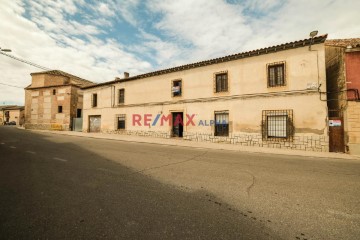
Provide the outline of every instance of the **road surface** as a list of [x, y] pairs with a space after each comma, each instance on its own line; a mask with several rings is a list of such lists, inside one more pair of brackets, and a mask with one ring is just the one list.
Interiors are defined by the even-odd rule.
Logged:
[[322, 159], [277, 155], [270, 155], [158, 145], [76, 137], [27, 131], [4, 125], [0, 130], [0, 239], [357, 239], [360, 234], [360, 163], [355, 160]]

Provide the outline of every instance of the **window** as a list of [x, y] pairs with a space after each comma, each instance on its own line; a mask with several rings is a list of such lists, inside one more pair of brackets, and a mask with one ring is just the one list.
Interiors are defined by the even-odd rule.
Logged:
[[53, 89], [53, 95], [56, 95], [56, 89]]
[[97, 94], [92, 94], [92, 107], [97, 107]]
[[82, 116], [82, 109], [77, 109], [77, 118], [81, 118]]
[[126, 119], [126, 115], [124, 114], [120, 115], [118, 115], [117, 120], [117, 129], [125, 129], [126, 123], [125, 125]]
[[63, 111], [63, 107], [62, 106], [58, 106], [58, 113], [62, 113]]
[[119, 89], [119, 97], [118, 102], [119, 104], [123, 104], [125, 101], [125, 89]]
[[282, 63], [278, 64], [272, 64], [268, 65], [268, 87], [274, 87], [281, 86], [285, 86], [285, 63]]
[[226, 73], [222, 73], [220, 74], [216, 74], [215, 79], [215, 84], [216, 92], [227, 92], [228, 90], [228, 74]]
[[291, 110], [264, 110], [263, 112], [262, 123], [262, 127], [263, 139], [268, 140], [287, 140], [292, 139], [293, 133], [294, 133], [293, 120], [293, 111]]
[[215, 112], [215, 136], [228, 136], [229, 134], [229, 116], [228, 112]]
[[172, 95], [173, 97], [182, 96], [182, 80], [176, 80], [172, 81]]

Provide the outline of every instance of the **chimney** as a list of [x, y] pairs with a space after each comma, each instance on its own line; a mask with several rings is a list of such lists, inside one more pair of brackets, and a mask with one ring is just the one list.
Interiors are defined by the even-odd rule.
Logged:
[[130, 74], [128, 72], [124, 72], [124, 78], [129, 78]]
[[115, 77], [116, 82], [117, 81], [120, 80], [120, 77]]

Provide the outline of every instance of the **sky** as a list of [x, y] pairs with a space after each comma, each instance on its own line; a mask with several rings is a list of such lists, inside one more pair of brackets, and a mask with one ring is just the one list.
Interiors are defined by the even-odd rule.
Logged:
[[[360, 37], [360, 1], [356, 0], [179, 0], [106, 0], [102, 1], [88, 0], [0, 0], [0, 48], [12, 50], [11, 55], [40, 65], [50, 69], [58, 69], [97, 83], [108, 81], [123, 76], [123, 72], [129, 72], [131, 76], [166, 68], [274, 45], [307, 38], [312, 30], [318, 30], [320, 34], [329, 34], [329, 39]], [[24, 88], [32, 83], [30, 73], [44, 71], [0, 54], [0, 104], [24, 104]]]

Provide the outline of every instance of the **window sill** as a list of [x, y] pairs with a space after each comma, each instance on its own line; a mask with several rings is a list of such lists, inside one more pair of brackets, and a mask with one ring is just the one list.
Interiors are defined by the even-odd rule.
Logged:
[[214, 92], [215, 95], [225, 95], [230, 93], [230, 91], [222, 91], [218, 92]]

